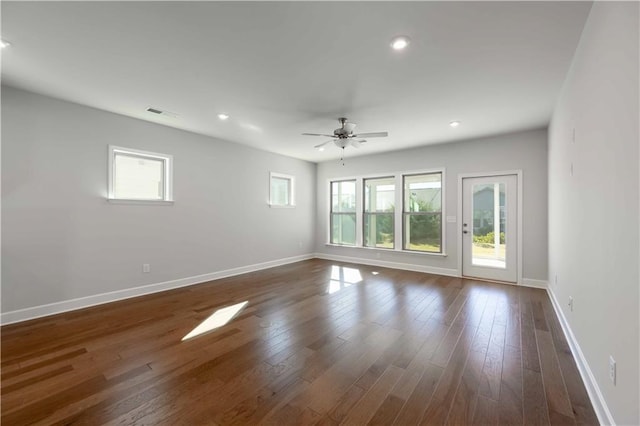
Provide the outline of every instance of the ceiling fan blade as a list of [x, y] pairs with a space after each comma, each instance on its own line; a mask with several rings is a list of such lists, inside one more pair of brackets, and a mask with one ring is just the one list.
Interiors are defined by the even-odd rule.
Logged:
[[369, 138], [374, 137], [386, 137], [388, 136], [388, 132], [375, 132], [373, 133], [362, 133], [354, 135], [352, 136], [355, 137], [365, 137]]
[[318, 145], [314, 146], [314, 148], [320, 148], [331, 142], [333, 142], [333, 140], [328, 140], [330, 141], [327, 141]]
[[360, 148], [361, 144], [361, 141], [355, 140], [350, 140], [350, 145], [355, 148]]
[[336, 136], [332, 135], [325, 134], [307, 133], [302, 133], [302, 135], [313, 136], [317, 136], [330, 137], [332, 138]]
[[355, 129], [356, 125], [356, 123], [347, 122], [344, 126], [345, 130], [350, 133]]

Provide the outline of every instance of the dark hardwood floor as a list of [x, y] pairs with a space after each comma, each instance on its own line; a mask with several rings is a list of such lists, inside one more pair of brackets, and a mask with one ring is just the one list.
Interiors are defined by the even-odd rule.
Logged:
[[[541, 290], [315, 259], [180, 289], [3, 327], [2, 332], [2, 425], [51, 424], [186, 424], [317, 424], [321, 425], [506, 424], [598, 424], [597, 419], [547, 294]], [[219, 309], [245, 301], [249, 303], [229, 323], [206, 334], [182, 341], [183, 337]]]

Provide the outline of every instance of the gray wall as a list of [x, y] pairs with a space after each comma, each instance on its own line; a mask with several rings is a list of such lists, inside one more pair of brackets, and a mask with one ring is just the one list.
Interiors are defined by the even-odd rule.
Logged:
[[[489, 172], [519, 169], [523, 171], [523, 263], [523, 278], [542, 280], [547, 280], [547, 130], [534, 130], [475, 140], [430, 146], [414, 149], [346, 159], [344, 167], [340, 161], [323, 162], [318, 165], [317, 182], [318, 200], [316, 246], [316, 252], [327, 254], [402, 263], [435, 268], [457, 269], [457, 259], [459, 215], [457, 211], [458, 195], [458, 174], [477, 172]], [[446, 216], [458, 216], [458, 223], [446, 223], [445, 257], [358, 248], [327, 246], [329, 179], [378, 174], [382, 176], [389, 173], [445, 167], [445, 200]], [[393, 143], [384, 140], [369, 143]]]
[[[639, 403], [639, 236], [639, 161], [638, 18], [638, 3], [595, 2], [589, 17], [550, 124], [549, 162], [549, 283], [571, 327], [616, 423], [623, 425], [640, 424]], [[610, 354], [617, 360], [617, 386], [608, 378], [608, 360]], [[569, 311], [567, 304], [569, 296], [574, 297], [574, 309]], [[575, 127], [575, 144], [571, 139]], [[573, 176], [569, 173], [573, 163]]]
[[[8, 87], [2, 87], [2, 312], [220, 271], [314, 252], [315, 232], [315, 164], [302, 161], [46, 97]], [[106, 202], [108, 144], [174, 155], [174, 205], [125, 205]], [[296, 209], [272, 209], [267, 206], [270, 170], [296, 176]], [[142, 274], [142, 263], [151, 264], [151, 273]]]

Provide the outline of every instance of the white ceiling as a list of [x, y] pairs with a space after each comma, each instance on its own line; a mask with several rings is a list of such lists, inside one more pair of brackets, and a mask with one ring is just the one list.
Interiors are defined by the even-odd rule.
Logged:
[[[2, 38], [13, 44], [2, 53], [2, 83], [121, 114], [196, 132], [315, 162], [340, 157], [340, 150], [331, 144], [323, 153], [312, 148], [327, 139], [299, 135], [303, 132], [330, 133], [338, 126], [337, 117], [344, 116], [357, 123], [360, 132], [389, 131], [388, 139], [372, 139], [358, 150], [351, 148], [347, 155], [360, 155], [546, 126], [575, 49], [592, 2], [10, 2], [2, 1]], [[402, 52], [391, 51], [388, 43], [398, 33], [411, 37], [410, 47]], [[177, 118], [155, 116], [145, 111], [150, 106], [179, 114]], [[225, 123], [215, 116], [221, 111], [232, 115]], [[459, 119], [463, 125], [453, 130], [447, 123]]]

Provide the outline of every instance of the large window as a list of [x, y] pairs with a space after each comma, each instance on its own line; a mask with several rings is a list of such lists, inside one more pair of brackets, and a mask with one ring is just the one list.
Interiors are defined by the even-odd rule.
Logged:
[[363, 243], [365, 247], [394, 248], [394, 216], [395, 194], [395, 181], [394, 177], [385, 177], [387, 178], [364, 179], [364, 207], [363, 220], [364, 224], [363, 233]]
[[403, 246], [405, 250], [442, 253], [442, 172], [416, 175], [403, 175], [404, 203], [403, 215], [404, 237]]
[[161, 201], [172, 201], [172, 181], [171, 176], [172, 156], [125, 148], [109, 146], [109, 182], [108, 195], [109, 199], [122, 200]]
[[344, 245], [406, 252], [445, 255], [443, 220], [443, 178], [445, 171], [441, 170], [407, 173], [396, 173], [385, 176], [359, 177], [330, 181], [330, 205], [329, 244]]
[[295, 207], [294, 193], [294, 176], [271, 172], [270, 175], [270, 205], [273, 207]]
[[339, 181], [331, 182], [330, 242], [333, 244], [350, 245], [356, 245], [356, 180], [349, 180], [347, 181]]

